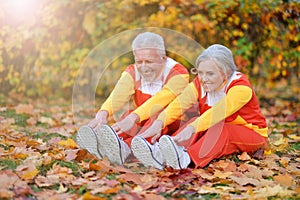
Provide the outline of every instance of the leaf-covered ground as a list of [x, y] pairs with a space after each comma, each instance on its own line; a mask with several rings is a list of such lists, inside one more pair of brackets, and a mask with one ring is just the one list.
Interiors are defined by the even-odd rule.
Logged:
[[[197, 169], [191, 168], [183, 170], [164, 169], [164, 171], [143, 167], [132, 155], [124, 166], [115, 166], [106, 159], [100, 161], [85, 151], [79, 149], [74, 140], [76, 132], [76, 127], [73, 121], [72, 107], [71, 103], [60, 100], [46, 104], [36, 101], [30, 101], [18, 103], [1, 98], [0, 106], [0, 199], [129, 199], [243, 199], [300, 199], [300, 135], [299, 130], [300, 104], [290, 100], [262, 101], [263, 113], [267, 118], [270, 129], [269, 150], [252, 155], [242, 153], [215, 160], [203, 169]], [[86, 118], [82, 117], [82, 123], [88, 122]]]

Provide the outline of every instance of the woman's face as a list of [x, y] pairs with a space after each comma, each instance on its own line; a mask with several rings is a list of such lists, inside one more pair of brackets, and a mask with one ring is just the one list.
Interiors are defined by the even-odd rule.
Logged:
[[139, 49], [134, 51], [134, 55], [135, 63], [137, 69], [141, 75], [146, 81], [151, 82], [155, 81], [160, 75], [163, 69], [163, 66], [165, 62], [166, 58], [166, 56], [161, 56], [157, 51], [157, 49], [152, 49], [149, 48], [145, 49]]
[[197, 68], [198, 73], [198, 77], [205, 91], [206, 92], [210, 92], [217, 91], [222, 87], [224, 82], [225, 82], [225, 76], [223, 72], [221, 72], [221, 71], [217, 65], [213, 60], [205, 60], [207, 61], [200, 62], [200, 63]]

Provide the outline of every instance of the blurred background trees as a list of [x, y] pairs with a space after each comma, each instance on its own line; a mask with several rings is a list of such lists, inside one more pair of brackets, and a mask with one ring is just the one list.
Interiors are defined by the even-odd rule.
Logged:
[[[217, 1], [199, 0], [113, 0], [106, 1], [93, 0], [9, 0], [0, 2], [0, 88], [2, 95], [20, 94], [29, 97], [39, 97], [51, 94], [69, 99], [71, 98], [73, 85], [80, 68], [93, 48], [110, 37], [123, 31], [144, 27], [160, 27], [174, 30], [182, 33], [192, 38], [204, 47], [217, 43], [225, 45], [232, 49], [239, 70], [247, 74], [257, 90], [268, 91], [280, 85], [285, 88], [284, 92], [299, 97], [299, 85], [300, 71], [299, 67], [300, 49], [300, 4], [295, 0], [266, 0], [262, 1], [252, 0], [221, 0]], [[119, 76], [113, 76], [105, 80], [106, 84], [100, 85], [97, 90], [97, 95], [102, 95], [114, 86], [114, 82]], [[125, 66], [132, 61], [132, 54], [123, 56], [111, 63], [112, 69], [120, 69], [115, 66]], [[82, 80], [81, 83], [83, 87], [89, 80]], [[190, 68], [194, 63], [183, 63]], [[270, 97], [266, 91], [262, 96]], [[131, 40], [123, 42], [131, 45]], [[177, 55], [170, 55], [176, 58]]]

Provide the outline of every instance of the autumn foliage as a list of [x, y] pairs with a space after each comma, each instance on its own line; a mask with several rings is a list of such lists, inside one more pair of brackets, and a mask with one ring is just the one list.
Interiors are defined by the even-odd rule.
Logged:
[[[50, 93], [60, 96], [70, 97], [75, 79], [78, 75], [79, 69], [93, 48], [110, 37], [124, 31], [144, 27], [157, 27], [166, 28], [180, 32], [192, 38], [204, 47], [217, 43], [228, 46], [233, 50], [236, 62], [241, 71], [249, 75], [257, 87], [274, 88], [274, 83], [282, 79], [288, 80], [288, 84], [296, 84], [299, 77], [300, 38], [299, 29], [299, 3], [295, 1], [255, 1], [249, 0], [211, 1], [201, 0], [197, 1], [165, 0], [161, 1], [153, 0], [130, 0], [122, 1], [116, 0], [103, 2], [95, 1], [73, 0], [75, 1], [26, 0], [28, 5], [22, 3], [23, 7], [17, 5], [18, 0], [11, 1], [1, 1], [0, 16], [1, 29], [0, 34], [1, 39], [0, 44], [0, 85], [3, 92], [23, 93], [27, 96], [42, 96]], [[115, 79], [110, 79], [107, 85], [99, 88], [98, 94], [101, 95], [106, 88], [111, 89]], [[116, 60], [120, 66], [130, 63], [130, 59]], [[188, 68], [195, 63], [184, 63]], [[88, 80], [82, 80], [82, 85], [87, 84]], [[298, 88], [293, 88], [293, 92], [299, 92]], [[125, 40], [125, 45], [131, 42]]]

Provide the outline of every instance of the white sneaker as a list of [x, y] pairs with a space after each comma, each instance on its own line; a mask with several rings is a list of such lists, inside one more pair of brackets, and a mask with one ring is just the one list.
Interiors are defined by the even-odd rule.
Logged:
[[98, 142], [96, 134], [92, 128], [88, 126], [84, 126], [80, 127], [77, 133], [76, 138], [77, 144], [81, 147], [79, 148], [85, 149], [90, 153], [94, 155], [99, 159], [102, 159], [102, 155], [98, 148]]
[[131, 147], [134, 155], [143, 165], [151, 167], [154, 167], [162, 170], [164, 168], [163, 163], [164, 163], [164, 159], [162, 154], [158, 146], [158, 144], [157, 142], [153, 145], [150, 144], [147, 140], [142, 137], [138, 136], [135, 136], [132, 141], [131, 143]]
[[160, 149], [163, 155], [166, 160], [166, 164], [169, 166], [170, 166], [175, 169], [180, 169], [187, 168], [187, 167], [191, 161], [190, 157], [186, 151], [185, 151], [184, 147], [180, 146], [177, 145], [170, 136], [166, 135], [165, 135], [160, 138], [159, 143]]
[[129, 147], [124, 141], [120, 139], [113, 129], [108, 125], [103, 125], [97, 129], [96, 128], [96, 132], [98, 136], [99, 148], [103, 148], [104, 154], [111, 162], [120, 165], [124, 164], [126, 158], [130, 155], [131, 151]]

